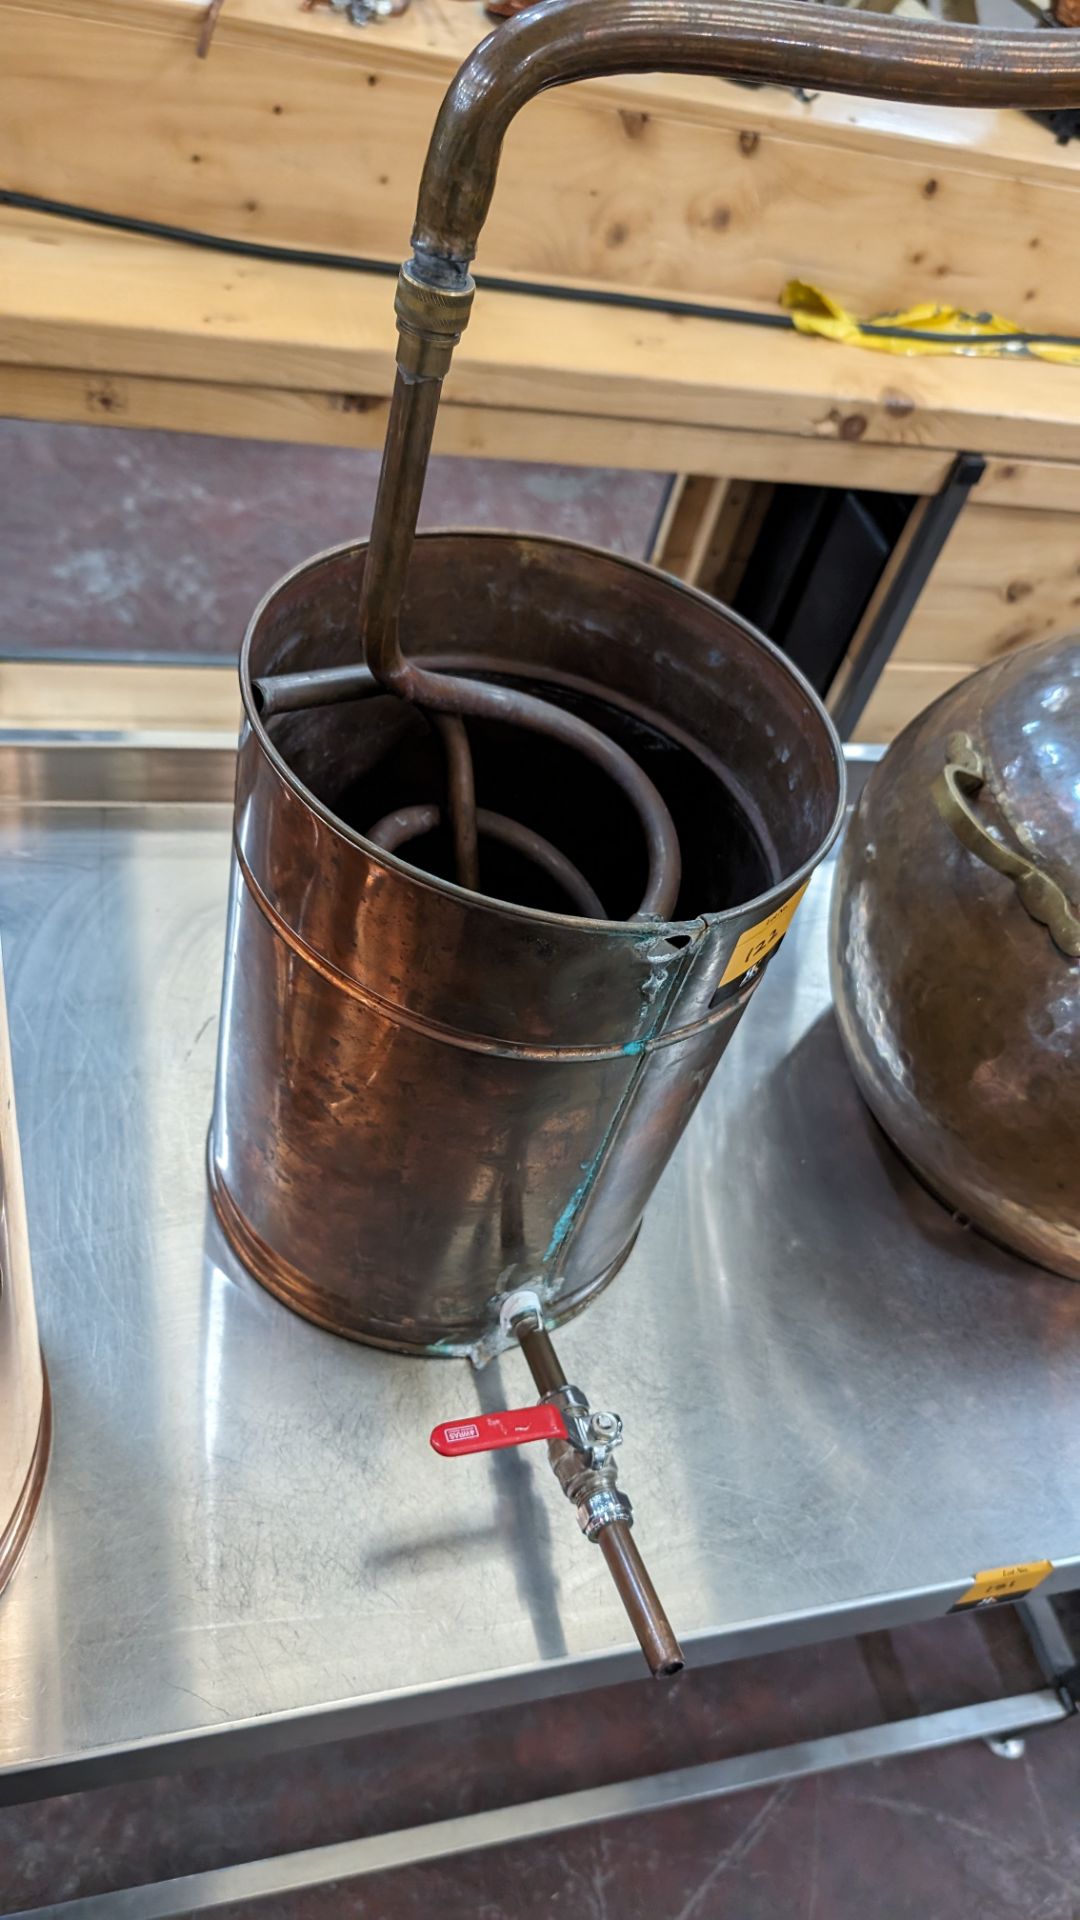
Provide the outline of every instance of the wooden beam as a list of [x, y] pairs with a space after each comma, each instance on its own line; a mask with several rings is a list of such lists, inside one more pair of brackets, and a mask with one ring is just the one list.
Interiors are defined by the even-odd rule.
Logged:
[[[904, 360], [756, 327], [487, 292], [479, 298], [446, 387], [453, 404], [792, 434], [824, 445], [986, 450], [997, 455], [1080, 461], [1080, 383], [1073, 369], [1034, 363], [937, 358]], [[380, 397], [391, 390], [394, 339], [390, 282], [363, 275], [234, 259], [7, 211], [0, 221], [0, 277], [5, 289], [0, 325], [0, 361], [100, 373]]]
[[893, 739], [915, 715], [965, 677], [972, 670], [968, 665], [952, 663], [909, 665], [890, 663], [884, 670], [854, 731], [853, 738], [856, 742], [886, 743]]
[[1080, 511], [1080, 466], [1048, 460], [1016, 461], [995, 460], [990, 462], [972, 500], [972, 505], [1005, 505], [1035, 510]]
[[[880, 447], [679, 423], [647, 422], [503, 407], [461, 406], [444, 400], [436, 427], [435, 452], [451, 455], [645, 471], [675, 471], [752, 480], [863, 487], [908, 493], [936, 490], [948, 473], [949, 454], [932, 449]], [[0, 363], [0, 415], [119, 428], [152, 428], [239, 438], [381, 449], [389, 405], [381, 396], [214, 383]]]
[[1065, 513], [975, 504], [977, 493], [958, 521], [910, 617], [894, 653], [894, 661], [910, 666], [946, 660], [973, 667], [1006, 656], [1029, 644], [1080, 630], [1080, 512]]
[[[704, 74], [633, 74], [612, 76], [578, 85], [577, 98], [621, 107], [632, 106], [715, 127], [718, 113], [739, 130], [757, 130], [811, 143], [825, 140], [861, 152], [871, 143], [879, 151], [907, 158], [918, 153], [940, 164], [956, 161], [972, 169], [1058, 182], [1070, 173], [1073, 159], [1021, 113], [978, 110], [966, 112], [823, 93], [808, 101], [780, 88], [747, 89]], [[331, 9], [299, 10], [284, 0], [229, 0], [214, 38], [215, 52], [234, 46], [252, 63], [271, 48], [295, 62], [335, 63], [361, 77], [369, 71], [425, 76], [445, 86], [459, 64], [489, 29], [487, 20], [454, 0], [431, 0], [381, 24], [376, 35], [361, 34]], [[174, 43], [194, 57], [206, 0], [0, 0], [0, 17], [25, 15], [43, 31], [65, 32], [78, 52], [77, 28], [96, 26]]]
[[[530, 105], [510, 129], [482, 252], [489, 271], [772, 304], [787, 277], [822, 283], [864, 314], [905, 305], [920, 296], [1002, 311], [1041, 326], [1071, 328], [1080, 298], [1080, 265], [1073, 242], [1079, 191], [1073, 158], [1021, 114], [955, 113], [821, 96], [807, 104], [780, 88], [742, 89], [703, 76], [617, 76], [551, 92]], [[21, 190], [240, 236], [398, 260], [410, 229], [421, 162], [441, 98], [458, 63], [487, 29], [479, 9], [441, 0], [418, 0], [405, 16], [362, 34], [327, 7], [305, 14], [294, 0], [230, 0], [218, 21], [209, 60], [194, 58], [202, 8], [192, 0], [57, 0], [40, 5], [0, 0], [0, 64], [7, 82], [0, 132], [0, 180]]]
[[[617, 468], [920, 494], [936, 492], [949, 473], [950, 454], [931, 448], [810, 440], [781, 434], [548, 413], [535, 410], [456, 406], [444, 401], [436, 433], [437, 453]], [[80, 372], [69, 369], [0, 363], [0, 416], [123, 428], [162, 429], [249, 439], [381, 449], [388, 409], [383, 397]], [[1045, 460], [991, 460], [974, 498], [975, 504], [1080, 512], [1080, 466]]]
[[7, 728], [50, 729], [88, 731], [115, 729], [140, 734], [222, 733], [235, 736], [239, 729], [240, 701], [236, 665], [179, 667], [107, 662], [0, 660], [0, 725]]
[[714, 538], [725, 500], [733, 483], [728, 477], [713, 477], [706, 475], [680, 474], [649, 558], [656, 566], [691, 584], [701, 584], [706, 557]]

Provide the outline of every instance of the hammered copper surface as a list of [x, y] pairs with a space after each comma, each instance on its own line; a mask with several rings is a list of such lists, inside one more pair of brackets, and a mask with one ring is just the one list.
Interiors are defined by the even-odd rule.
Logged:
[[764, 969], [719, 984], [739, 935], [790, 897], [830, 844], [841, 813], [843, 777], [838, 743], [814, 695], [773, 647], [705, 597], [643, 566], [561, 542], [499, 534], [421, 535], [414, 548], [404, 612], [412, 652], [428, 665], [542, 690], [631, 748], [665, 795], [683, 843], [683, 884], [675, 922], [633, 922], [645, 851], [625, 797], [585, 759], [509, 729], [469, 722], [483, 793], [565, 851], [605, 899], [607, 923], [563, 914], [557, 887], [524, 906], [496, 896], [552, 884], [535, 869], [488, 868], [477, 896], [366, 841], [361, 830], [397, 802], [430, 798], [441, 778], [440, 748], [419, 711], [389, 695], [260, 719], [252, 679], [351, 660], [364, 548], [341, 548], [292, 573], [258, 609], [244, 646], [242, 673], [246, 715], [237, 769], [236, 836], [218, 1083], [210, 1155], [214, 1199], [234, 1246], [261, 1280], [300, 1310], [343, 1333], [410, 1349], [443, 1351], [473, 1343], [490, 1324], [492, 1299], [527, 1278], [551, 1285], [557, 1314], [572, 1312], [625, 1257], [648, 1197]]
[[1072, 637], [1025, 650], [968, 678], [909, 725], [870, 776], [844, 842], [834, 898], [832, 980], [841, 1032], [859, 1086], [884, 1129], [932, 1190], [993, 1237], [1057, 1272], [1080, 1280], [1080, 960], [1068, 956], [1024, 906], [1013, 883], [962, 845], [936, 807], [932, 791], [948, 758], [951, 735], [967, 734], [985, 767], [986, 783], [974, 804], [985, 825], [1053, 879], [1075, 906], [1080, 904], [1080, 641]]

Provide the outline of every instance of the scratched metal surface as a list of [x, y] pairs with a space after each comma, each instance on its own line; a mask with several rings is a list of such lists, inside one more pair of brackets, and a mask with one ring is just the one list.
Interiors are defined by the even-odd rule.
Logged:
[[[12, 803], [21, 785], [48, 792], [47, 753], [24, 782], [9, 747], [0, 751], [0, 909], [38, 1305], [57, 1409], [55, 1452], [42, 1512], [25, 1561], [0, 1607], [0, 1766], [32, 1769], [117, 1747], [125, 1753], [308, 1715], [308, 1731], [381, 1724], [638, 1673], [638, 1657], [598, 1553], [584, 1543], [539, 1451], [445, 1462], [426, 1447], [435, 1419], [530, 1397], [519, 1358], [473, 1376], [465, 1362], [403, 1359], [343, 1343], [293, 1317], [238, 1270], [208, 1215], [203, 1169], [222, 957], [229, 816], [223, 805], [131, 804], [103, 807]], [[633, 1258], [608, 1292], [559, 1338], [572, 1375], [627, 1418], [623, 1476], [637, 1508], [640, 1541], [693, 1662], [943, 1611], [977, 1568], [1038, 1555], [1073, 1564], [1080, 1544], [1080, 1290], [1025, 1266], [962, 1229], [909, 1178], [862, 1108], [841, 1056], [828, 1001], [825, 946], [828, 870], [815, 883], [653, 1204]], [[1080, 1584], [1076, 1565], [1061, 1564], [1058, 1585]]]

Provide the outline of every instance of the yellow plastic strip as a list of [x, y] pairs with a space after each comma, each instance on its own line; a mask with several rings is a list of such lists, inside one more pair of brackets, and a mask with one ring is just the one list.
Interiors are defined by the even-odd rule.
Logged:
[[[1024, 330], [994, 313], [973, 314], [964, 310], [925, 302], [898, 312], [872, 316], [868, 321], [859, 321], [832, 296], [809, 283], [793, 279], [782, 290], [781, 303], [791, 314], [797, 331], [894, 355], [954, 355], [1032, 358], [1070, 365], [1080, 365], [1080, 344], [1023, 343], [1008, 337]], [[869, 326], [913, 329], [924, 335], [965, 336], [961, 338], [902, 338], [865, 331]]]

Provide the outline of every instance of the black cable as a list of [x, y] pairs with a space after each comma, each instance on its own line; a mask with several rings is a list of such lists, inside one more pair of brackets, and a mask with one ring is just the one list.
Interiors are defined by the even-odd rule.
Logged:
[[67, 219], [102, 228], [172, 241], [226, 254], [252, 257], [277, 262], [396, 276], [399, 267], [388, 262], [230, 238], [148, 219], [105, 212], [17, 191], [0, 188], [0, 205]]
[[[384, 260], [233, 238], [145, 218], [115, 214], [0, 187], [0, 205], [108, 229], [159, 239], [220, 253], [280, 263], [397, 278], [398, 264]], [[600, 288], [587, 288], [480, 274], [475, 277], [478, 289], [677, 316], [684, 316], [792, 332], [798, 330], [792, 315]], [[876, 337], [970, 347], [982, 340], [1001, 346], [1057, 345], [1080, 348], [1080, 336], [1017, 330], [994, 335], [951, 333], [873, 322], [860, 324], [860, 332]]]
[[[120, 215], [0, 188], [0, 205], [45, 214], [108, 229], [190, 245], [205, 250], [287, 264], [342, 270], [397, 278], [400, 264], [380, 259], [304, 249], [227, 237], [134, 216]], [[788, 314], [747, 313], [741, 309], [610, 290], [557, 285], [479, 274], [475, 279], [479, 289], [674, 314], [751, 323], [791, 331], [795, 325]]]

